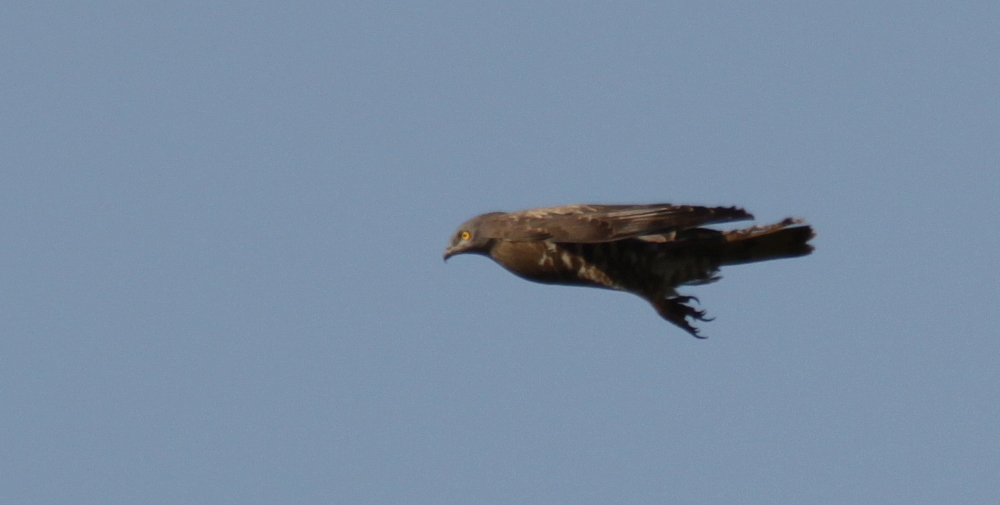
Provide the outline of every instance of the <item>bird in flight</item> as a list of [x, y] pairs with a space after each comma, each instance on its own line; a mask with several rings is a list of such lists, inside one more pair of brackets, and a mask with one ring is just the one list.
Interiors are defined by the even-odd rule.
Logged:
[[678, 295], [677, 287], [710, 283], [718, 280], [719, 267], [807, 255], [814, 249], [808, 242], [814, 235], [812, 228], [798, 219], [789, 218], [774, 224], [727, 231], [704, 228], [705, 225], [754, 219], [752, 215], [738, 207], [712, 207], [666, 204], [641, 205], [571, 205], [530, 209], [511, 213], [491, 212], [472, 218], [457, 229], [444, 253], [444, 258], [467, 253], [485, 255], [519, 277], [540, 283], [594, 287], [631, 292], [650, 302], [660, 316], [698, 338], [704, 338], [690, 321], [710, 321], [704, 310], [698, 310], [689, 303], [697, 297]]

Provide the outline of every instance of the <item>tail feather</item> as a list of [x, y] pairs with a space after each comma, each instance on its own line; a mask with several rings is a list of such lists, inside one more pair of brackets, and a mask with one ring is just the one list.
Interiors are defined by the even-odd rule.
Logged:
[[813, 247], [807, 243], [815, 235], [811, 227], [807, 225], [799, 225], [801, 220], [788, 218], [780, 222], [766, 226], [757, 226], [745, 229], [722, 232], [726, 243], [722, 248], [721, 265], [732, 265], [808, 255], [813, 251]]

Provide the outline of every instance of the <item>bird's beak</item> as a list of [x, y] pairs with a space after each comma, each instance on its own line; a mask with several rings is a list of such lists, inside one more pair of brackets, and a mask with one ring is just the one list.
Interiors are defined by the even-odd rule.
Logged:
[[453, 248], [449, 247], [445, 249], [443, 256], [443, 260], [446, 262], [449, 258], [455, 254], [456, 254], [456, 252]]

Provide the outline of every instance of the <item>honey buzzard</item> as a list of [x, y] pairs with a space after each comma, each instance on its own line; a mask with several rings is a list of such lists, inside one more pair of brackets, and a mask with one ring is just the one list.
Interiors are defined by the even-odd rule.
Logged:
[[699, 338], [704, 338], [688, 320], [709, 321], [704, 312], [689, 304], [696, 297], [679, 295], [676, 290], [679, 286], [704, 284], [716, 281], [719, 268], [724, 266], [808, 255], [814, 248], [807, 243], [814, 235], [812, 228], [791, 217], [775, 224], [722, 232], [701, 226], [712, 224], [753, 219], [752, 215], [737, 207], [710, 207], [666, 204], [643, 205], [572, 205], [531, 209], [511, 213], [495, 212], [480, 215], [459, 226], [444, 253], [445, 260], [457, 254], [470, 253], [486, 255], [519, 277], [540, 283], [594, 287], [631, 292], [649, 301], [661, 317]]

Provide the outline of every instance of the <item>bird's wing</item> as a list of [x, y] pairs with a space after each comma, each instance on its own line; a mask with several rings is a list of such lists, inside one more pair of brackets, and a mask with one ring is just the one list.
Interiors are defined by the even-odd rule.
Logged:
[[489, 237], [515, 241], [551, 240], [555, 242], [582, 243], [606, 242], [647, 235], [666, 233], [675, 230], [715, 223], [752, 219], [752, 215], [742, 209], [734, 207], [710, 207], [664, 204], [642, 205], [572, 205], [531, 209], [510, 213], [496, 215], [482, 224], [482, 229]]

